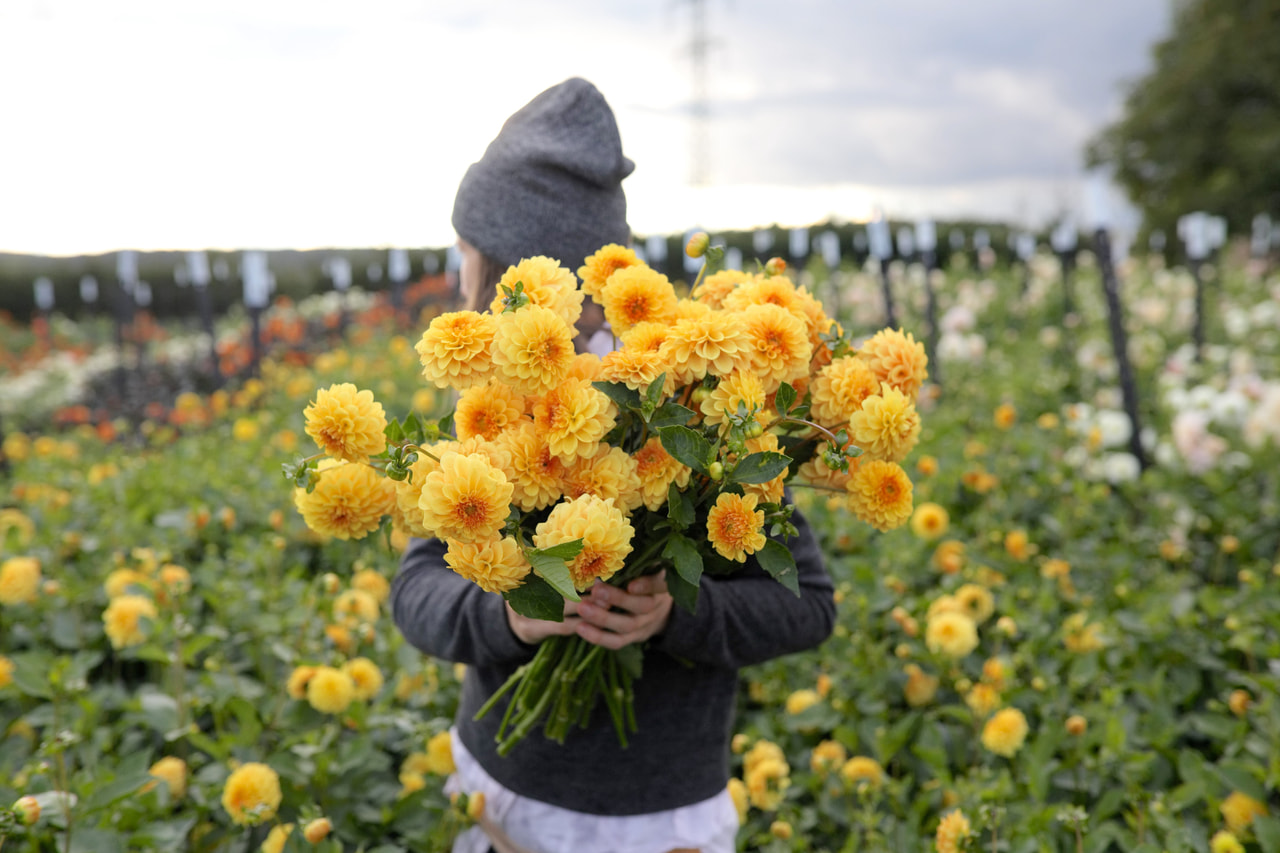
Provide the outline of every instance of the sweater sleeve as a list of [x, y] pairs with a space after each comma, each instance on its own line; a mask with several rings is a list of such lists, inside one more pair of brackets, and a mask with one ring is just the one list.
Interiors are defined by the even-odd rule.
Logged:
[[819, 545], [807, 521], [798, 510], [791, 517], [799, 533], [793, 538], [780, 540], [791, 552], [797, 564], [800, 593], [799, 598], [766, 573], [752, 556], [740, 571], [725, 577], [703, 576], [695, 615], [675, 606], [665, 632], [653, 642], [655, 648], [696, 663], [735, 669], [817, 646], [833, 632], [836, 615], [833, 584], [825, 569]]
[[522, 662], [532, 657], [537, 648], [519, 640], [510, 629], [502, 595], [488, 592], [452, 571], [444, 562], [445, 544], [440, 540], [414, 538], [402, 557], [400, 570], [392, 584], [391, 607], [394, 621], [408, 642], [422, 652], [445, 660], [479, 666]]

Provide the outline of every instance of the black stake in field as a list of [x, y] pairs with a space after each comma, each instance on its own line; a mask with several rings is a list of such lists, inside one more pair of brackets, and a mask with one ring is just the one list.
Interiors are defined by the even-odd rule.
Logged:
[[1208, 214], [1201, 212], [1194, 212], [1180, 218], [1178, 225], [1178, 234], [1184, 242], [1188, 267], [1194, 281], [1194, 312], [1192, 334], [1196, 363], [1203, 363], [1205, 339], [1205, 314], [1204, 281], [1201, 267], [1210, 253], [1210, 224]]
[[889, 264], [893, 254], [892, 239], [889, 224], [885, 219], [879, 217], [869, 222], [867, 228], [871, 254], [877, 258], [879, 267], [885, 311], [886, 325], [891, 328], [897, 327], [891, 283], [889, 273]]
[[1109, 329], [1118, 370], [1124, 408], [1131, 424], [1129, 448], [1143, 472], [1151, 466], [1141, 440], [1141, 424], [1137, 386], [1132, 364], [1128, 354], [1127, 333], [1124, 325], [1118, 280], [1114, 268], [1109, 232], [1104, 228], [1098, 228], [1094, 236], [1094, 246], [1108, 312]]
[[937, 349], [939, 333], [938, 324], [936, 295], [933, 283], [933, 273], [937, 266], [937, 256], [936, 251], [937, 241], [936, 228], [932, 220], [921, 220], [915, 226], [915, 241], [925, 273], [924, 282], [926, 301], [926, 328], [925, 345], [931, 377], [934, 384], [941, 386], [942, 382], [941, 364], [937, 356]]

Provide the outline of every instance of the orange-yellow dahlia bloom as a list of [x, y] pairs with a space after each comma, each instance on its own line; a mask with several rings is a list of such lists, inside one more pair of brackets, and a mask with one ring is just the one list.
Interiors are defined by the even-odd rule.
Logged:
[[318, 666], [307, 683], [306, 695], [308, 703], [315, 709], [323, 713], [337, 714], [346, 710], [355, 697], [356, 685], [351, 675], [344, 671], [330, 666]]
[[137, 645], [145, 641], [147, 634], [143, 620], [155, 620], [158, 615], [155, 605], [149, 598], [139, 595], [125, 594], [112, 599], [102, 616], [105, 632], [113, 647], [119, 649]]
[[477, 437], [492, 441], [505, 430], [512, 428], [519, 423], [524, 413], [525, 405], [524, 397], [502, 382], [491, 380], [483, 384], [475, 385], [460, 394], [455, 409], [454, 421], [458, 437], [462, 439]]
[[760, 376], [767, 392], [772, 392], [783, 382], [790, 382], [807, 375], [812, 350], [803, 321], [783, 308], [772, 304], [755, 304], [747, 307], [740, 315], [747, 337], [752, 370]]
[[922, 344], [915, 341], [911, 333], [904, 333], [900, 330], [884, 329], [865, 342], [859, 351], [859, 356], [865, 360], [880, 382], [891, 384], [914, 402], [928, 374], [927, 367], [928, 359]]
[[552, 452], [545, 436], [539, 433], [532, 421], [526, 421], [518, 428], [507, 432], [498, 438], [498, 443], [505, 452], [507, 461], [503, 469], [513, 487], [512, 503], [525, 512], [548, 507], [563, 495], [565, 466]]
[[747, 555], [755, 553], [765, 546], [766, 540], [764, 532], [765, 521], [764, 512], [756, 509], [758, 501], [755, 495], [738, 495], [728, 492], [722, 492], [708, 512], [707, 523], [707, 538], [717, 552], [727, 559], [745, 563]]
[[38, 596], [41, 584], [41, 566], [36, 558], [25, 556], [7, 558], [0, 566], [0, 604], [11, 605], [34, 602]]
[[563, 495], [568, 498], [575, 498], [589, 494], [602, 499], [613, 499], [616, 506], [627, 515], [642, 504], [641, 482], [638, 473], [636, 460], [624, 452], [620, 447], [601, 445], [593, 457], [579, 457], [572, 466], [566, 466], [563, 482]]
[[510, 536], [477, 543], [465, 543], [449, 540], [445, 558], [446, 564], [459, 575], [475, 583], [487, 592], [503, 593], [519, 587], [532, 569], [515, 539]]
[[653, 436], [633, 456], [636, 462], [636, 472], [639, 479], [643, 504], [651, 511], [657, 511], [667, 502], [670, 484], [674, 483], [680, 488], [687, 486], [691, 473], [691, 469], [671, 456], [662, 445], [659, 438]]
[[990, 751], [1008, 758], [1012, 757], [1020, 750], [1026, 739], [1029, 729], [1028, 723], [1022, 711], [1015, 708], [1005, 708], [990, 718], [984, 726], [981, 738], [984, 747]]
[[593, 495], [585, 495], [556, 504], [546, 520], [538, 525], [533, 540], [537, 548], [547, 548], [577, 539], [583, 539], [583, 550], [568, 563], [569, 572], [579, 593], [588, 589], [598, 580], [606, 581], [622, 567], [626, 558], [631, 552], [634, 529], [612, 499], [603, 500]]
[[865, 361], [854, 356], [846, 356], [833, 361], [822, 369], [814, 379], [812, 385], [812, 415], [817, 422], [824, 425], [844, 424], [860, 409], [865, 400], [879, 391], [880, 383]]
[[921, 429], [921, 421], [912, 401], [896, 388], [882, 383], [880, 393], [867, 397], [859, 410], [852, 415], [849, 424], [851, 440], [871, 458], [895, 462], [901, 461], [917, 444]]
[[737, 415], [740, 406], [744, 406], [748, 414], [759, 415], [763, 413], [766, 403], [765, 389], [759, 377], [748, 370], [738, 370], [724, 376], [702, 403], [700, 407], [706, 422], [710, 424], [723, 424], [727, 422], [727, 415]]
[[862, 520], [884, 532], [900, 526], [911, 517], [913, 486], [905, 471], [896, 463], [877, 460], [869, 460], [860, 464], [852, 473], [846, 487], [849, 509]]
[[385, 432], [387, 421], [383, 407], [375, 401], [371, 391], [358, 389], [352, 383], [340, 383], [317, 391], [316, 400], [303, 411], [306, 419], [305, 431], [325, 453], [334, 458], [355, 462], [367, 462], [370, 456], [382, 453], [386, 448]]
[[361, 701], [366, 701], [376, 696], [381, 690], [384, 685], [384, 676], [377, 664], [365, 657], [357, 657], [343, 664], [342, 669], [350, 678], [354, 686], [354, 699]]
[[552, 453], [568, 465], [576, 459], [594, 455], [602, 439], [616, 423], [616, 407], [610, 398], [585, 380], [567, 380], [548, 391], [533, 403], [534, 425], [545, 438]]
[[318, 533], [345, 540], [362, 538], [380, 527], [382, 516], [391, 512], [395, 501], [394, 481], [385, 479], [368, 466], [358, 463], [340, 463], [333, 460], [325, 460], [318, 467], [318, 481], [310, 493], [300, 488], [294, 490], [294, 503], [309, 528]]
[[753, 365], [751, 351], [753, 341], [748, 336], [746, 327], [738, 315], [725, 312], [709, 312], [703, 315], [681, 319], [672, 326], [659, 350], [679, 386], [699, 381], [709, 373], [725, 377], [740, 368], [745, 369]]
[[[620, 383], [634, 390], [643, 392], [662, 374], [669, 373], [667, 363], [658, 350], [625, 348], [606, 354], [602, 360], [600, 378], [605, 381]], [[673, 383], [670, 376], [665, 384], [664, 393], [672, 387]]]
[[481, 454], [448, 453], [441, 458], [439, 470], [428, 475], [424, 480], [419, 506], [423, 514], [423, 526], [441, 538], [469, 542], [484, 541], [495, 537], [505, 523], [513, 493], [513, 487], [504, 474]]
[[752, 280], [752, 275], [743, 271], [731, 270], [723, 270], [706, 277], [691, 294], [694, 299], [714, 309], [719, 309], [723, 307], [725, 298], [735, 290], [739, 285]]
[[584, 265], [579, 268], [577, 273], [582, 282], [582, 290], [588, 296], [597, 299], [613, 274], [619, 270], [639, 265], [643, 263], [632, 249], [616, 244], [609, 244], [602, 247], [593, 254], [585, 259]]
[[977, 647], [979, 641], [974, 619], [963, 613], [950, 610], [930, 615], [927, 624], [925, 638], [927, 646], [933, 653], [956, 659], [966, 656]]
[[271, 819], [280, 805], [282, 797], [278, 774], [266, 764], [251, 762], [242, 765], [232, 772], [225, 783], [221, 802], [233, 822], [242, 825], [256, 825]]
[[493, 362], [499, 378], [523, 394], [540, 394], [560, 383], [565, 378], [575, 358], [572, 327], [550, 309], [536, 305], [528, 305], [514, 312], [500, 314], [495, 321], [496, 329], [493, 341]]
[[635, 325], [645, 321], [665, 323], [673, 319], [677, 308], [677, 299], [674, 289], [666, 276], [646, 266], [632, 266], [615, 271], [601, 292], [600, 299], [604, 309], [606, 319], [616, 334], [623, 334]]
[[960, 810], [954, 810], [942, 818], [935, 835], [935, 845], [937, 853], [961, 853], [964, 847], [965, 840], [972, 836], [970, 822]]
[[537, 256], [521, 260], [518, 264], [508, 268], [501, 278], [490, 306], [490, 312], [496, 316], [503, 312], [504, 287], [514, 290], [517, 281], [523, 284], [523, 293], [532, 304], [544, 307], [552, 311], [570, 326], [575, 325], [581, 316], [584, 293], [579, 289], [577, 280], [571, 271], [561, 266], [558, 261], [544, 256]]
[[424, 378], [441, 388], [448, 387], [460, 390], [487, 380], [493, 371], [492, 353], [496, 324], [493, 316], [473, 311], [443, 313], [434, 319], [415, 346], [420, 358]]

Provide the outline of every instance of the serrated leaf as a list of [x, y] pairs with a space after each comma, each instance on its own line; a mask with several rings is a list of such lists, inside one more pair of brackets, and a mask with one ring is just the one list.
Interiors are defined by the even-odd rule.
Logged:
[[788, 548], [776, 541], [771, 539], [766, 541], [765, 546], [755, 555], [762, 568], [776, 580], [798, 597], [800, 596], [798, 580], [798, 572], [794, 558]]
[[603, 381], [596, 381], [591, 384], [611, 399], [622, 409], [634, 409], [639, 407], [640, 399], [639, 393], [622, 384]]
[[651, 428], [657, 430], [673, 426], [682, 426], [687, 424], [694, 414], [692, 410], [673, 401], [669, 401], [652, 413], [648, 421]]
[[547, 555], [543, 553], [532, 552], [527, 556], [534, 573], [554, 589], [561, 598], [575, 601], [579, 600], [572, 578], [564, 558]]
[[666, 583], [668, 591], [671, 595], [675, 604], [690, 614], [696, 614], [698, 597], [700, 589], [699, 585], [690, 583], [677, 571], [673, 571], [666, 574]]
[[404, 430], [399, 421], [393, 418], [388, 423], [383, 432], [388, 443], [396, 443], [404, 440]]
[[785, 471], [792, 460], [783, 454], [771, 451], [750, 454], [739, 461], [730, 478], [732, 482], [747, 484], [760, 484], [769, 482]]
[[530, 574], [520, 586], [503, 594], [506, 600], [516, 612], [526, 617], [558, 622], [563, 622], [564, 604], [564, 597], [538, 575]]
[[562, 543], [546, 548], [534, 550], [533, 554], [555, 557], [564, 560], [570, 560], [579, 555], [583, 549], [584, 545], [584, 540], [580, 538]]
[[696, 517], [696, 513], [692, 496], [682, 490], [673, 482], [669, 487], [667, 504], [668, 516], [677, 528], [682, 530], [694, 524]]
[[659, 429], [659, 436], [664, 449], [674, 458], [701, 474], [707, 474], [711, 451], [711, 445], [699, 432], [684, 426], [672, 426]]
[[699, 584], [703, 571], [702, 556], [693, 540], [679, 533], [672, 533], [662, 553], [663, 558], [670, 559], [676, 571], [684, 580], [695, 586]]
[[645, 396], [652, 403], [656, 405], [661, 398], [665, 384], [666, 378], [666, 373], [664, 372], [651, 382], [646, 389]]
[[780, 414], [785, 414], [789, 412], [796, 399], [796, 390], [789, 384], [784, 382], [779, 387], [775, 395], [775, 407]]

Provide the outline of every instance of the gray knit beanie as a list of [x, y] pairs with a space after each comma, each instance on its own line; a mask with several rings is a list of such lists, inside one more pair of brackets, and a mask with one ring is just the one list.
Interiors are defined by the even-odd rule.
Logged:
[[623, 155], [615, 117], [601, 93], [587, 80], [574, 78], [544, 91], [508, 119], [479, 162], [470, 166], [459, 185], [451, 220], [458, 235], [497, 263], [511, 265], [526, 257], [545, 254], [573, 271], [591, 254], [607, 243], [627, 244], [630, 236], [621, 181], [633, 171], [634, 163]]

